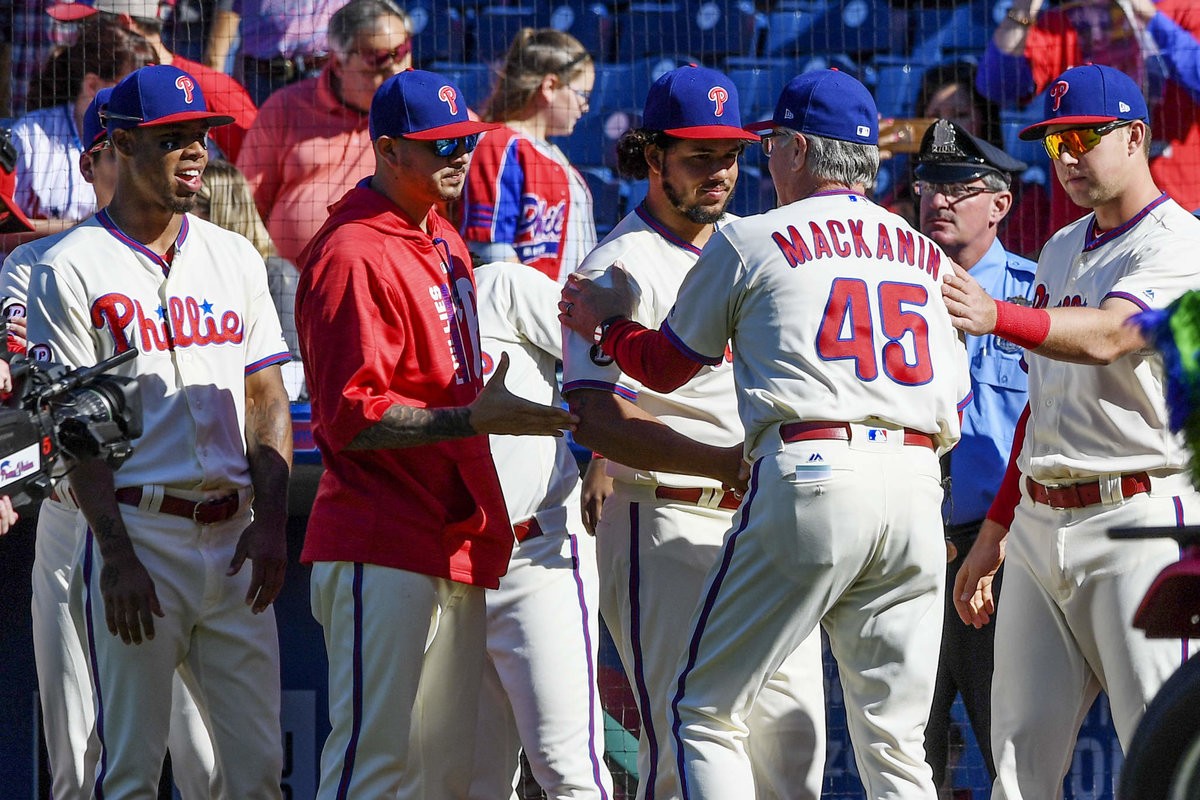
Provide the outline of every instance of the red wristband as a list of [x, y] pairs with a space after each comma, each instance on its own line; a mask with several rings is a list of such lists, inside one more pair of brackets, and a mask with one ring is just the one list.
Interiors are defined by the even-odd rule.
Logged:
[[1047, 337], [1050, 329], [1050, 317], [1047, 311], [1004, 301], [995, 300], [996, 320], [993, 333], [1028, 350], [1033, 350], [1043, 344]]

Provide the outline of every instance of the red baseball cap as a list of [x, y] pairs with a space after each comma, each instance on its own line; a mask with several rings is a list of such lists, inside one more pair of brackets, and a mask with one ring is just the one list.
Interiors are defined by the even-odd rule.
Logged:
[[162, 19], [164, 7], [174, 6], [173, 0], [68, 0], [64, 2], [56, 2], [47, 9], [47, 14], [56, 20], [63, 22], [73, 22], [81, 20], [101, 12], [146, 19]]

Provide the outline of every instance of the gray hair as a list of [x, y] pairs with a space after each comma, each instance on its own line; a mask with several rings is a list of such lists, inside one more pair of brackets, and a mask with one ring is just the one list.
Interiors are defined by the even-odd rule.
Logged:
[[1009, 173], [988, 171], [979, 177], [989, 191], [996, 192], [1009, 191], [1011, 184], [1011, 178]]
[[[813, 177], [819, 180], [850, 186], [861, 184], [868, 189], [873, 188], [879, 168], [879, 150], [877, 146], [843, 141], [804, 133], [808, 148], [806, 162], [806, 168]], [[791, 133], [797, 132], [787, 129]]]
[[345, 59], [353, 47], [356, 39], [360, 34], [374, 30], [379, 19], [388, 16], [394, 16], [401, 20], [410, 38], [412, 34], [412, 23], [406, 12], [392, 0], [353, 0], [334, 13], [330, 19], [327, 32], [330, 49]]

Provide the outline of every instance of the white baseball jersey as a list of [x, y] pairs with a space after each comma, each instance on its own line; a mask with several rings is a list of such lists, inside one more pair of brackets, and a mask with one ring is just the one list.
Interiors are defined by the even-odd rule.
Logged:
[[[584, 800], [606, 800], [612, 797], [612, 780], [604, 761], [604, 722], [598, 687], [598, 577], [593, 540], [583, 530], [579, 509], [579, 469], [564, 438], [524, 436], [490, 436], [491, 449], [512, 521], [516, 524], [535, 516], [541, 534], [517, 544], [499, 589], [486, 592], [488, 657], [479, 703], [479, 726], [470, 798], [489, 800], [510, 795], [522, 744], [538, 783], [550, 797]], [[479, 325], [485, 377], [490, 377], [503, 352], [510, 358], [504, 385], [515, 395], [543, 404], [559, 404], [556, 363], [561, 354], [561, 334], [557, 314], [560, 286], [538, 270], [515, 262], [498, 262], [476, 269]]]
[[[135, 452], [115, 475], [118, 487], [157, 484], [193, 489], [241, 488], [251, 485], [244, 441], [245, 375], [290, 359], [268, 288], [265, 267], [247, 269], [247, 265], [263, 265], [261, 258], [245, 238], [185, 214], [171, 265], [121, 232], [103, 211], [65, 235], [34, 267], [30, 289], [29, 326], [31, 356], [73, 366], [90, 365], [133, 347], [139, 351], [138, 358], [113, 371], [140, 379], [145, 434], [134, 442]], [[240, 355], [229, 359], [230, 347]]]
[[18, 150], [17, 181], [14, 199], [27, 215], [36, 218], [81, 220], [96, 212], [96, 197], [92, 185], [85, 180], [79, 168], [79, 158], [83, 150], [72, 104], [33, 111], [19, 119], [11, 126], [14, 142]]
[[[573, 332], [566, 333], [563, 358], [564, 394], [576, 389], [597, 389], [611, 392], [630, 401], [682, 435], [717, 447], [728, 447], [744, 440], [738, 420], [733, 370], [725, 357], [726, 346], [720, 347], [721, 356], [676, 391], [666, 394], [653, 391], [628, 376], [593, 344]], [[672, 307], [681, 282], [697, 262], [701, 249], [678, 238], [640, 207], [626, 216], [588, 257], [579, 271], [603, 285], [611, 285], [605, 272], [616, 260], [622, 262], [640, 296], [632, 319], [653, 329], [659, 326]], [[720, 488], [719, 482], [709, 478], [637, 470], [609, 461], [608, 473], [616, 479], [629, 482], [652, 482], [672, 486]], [[727, 224], [737, 218], [727, 215], [722, 224]]]
[[[958, 404], [969, 395], [970, 385], [964, 346], [952, 329], [941, 296], [942, 276], [949, 262], [933, 242], [863, 196], [848, 192], [821, 193], [758, 216], [740, 220], [719, 229], [686, 279], [662, 330], [685, 352], [704, 364], [719, 365], [731, 338], [741, 418], [746, 431], [747, 452], [753, 454], [759, 438], [772, 425], [793, 420], [828, 420], [836, 407], [836, 420], [853, 422], [878, 420], [935, 435], [943, 452], [959, 440]], [[829, 263], [828, 288], [813, 292], [811, 283], [791, 279], [797, 270], [823, 270]], [[935, 380], [934, 365], [953, 365], [959, 373], [954, 381]], [[778, 350], [762, 348], [762, 342], [779, 342]]]
[[[1190, 460], [1182, 436], [1168, 430], [1161, 355], [1152, 349], [1130, 354], [1106, 366], [1073, 364], [1028, 354], [1031, 415], [1019, 465], [1024, 473], [1044, 484], [1107, 473], [1162, 469], [1183, 470]], [[1064, 228], [1047, 243], [1039, 260], [1033, 302], [1036, 307], [1098, 307], [1109, 297], [1125, 298], [1145, 310], [1164, 307], [1186, 291], [1200, 287], [1200, 264], [1187, 254], [1200, 253], [1200, 222], [1165, 194], [1124, 225], [1096, 237], [1093, 214]], [[1077, 398], [1103, 398], [1104, 402], [1073, 402]]]
[[[509, 369], [504, 383], [511, 393], [548, 406], [560, 402], [557, 386], [556, 363], [561, 356], [561, 328], [557, 318], [558, 285], [538, 271], [517, 262], [495, 262], [476, 275], [479, 319], [484, 376], [491, 376], [502, 352], [509, 355]], [[579, 483], [579, 471], [564, 437], [492, 436], [489, 441], [512, 522], [524, 521], [537, 513], [545, 531], [566, 531], [566, 519], [544, 520], [544, 514], [561, 508]], [[582, 532], [577, 519], [571, 530]]]

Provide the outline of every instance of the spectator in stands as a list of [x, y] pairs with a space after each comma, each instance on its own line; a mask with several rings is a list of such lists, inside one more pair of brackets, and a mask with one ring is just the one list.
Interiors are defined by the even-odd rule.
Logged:
[[[999, 107], [975, 89], [977, 66], [965, 60], [934, 65], [923, 76], [915, 107], [919, 116], [931, 119], [944, 118], [958, 125], [969, 134], [985, 141], [992, 147], [1003, 150]], [[1051, 232], [1048, 222], [1047, 199], [1045, 189], [1036, 183], [1022, 181], [1020, 175], [1014, 175], [1011, 186], [1012, 207], [1002, 223], [999, 237], [1007, 251], [1029, 257], [1035, 257]], [[911, 165], [884, 204], [912, 221], [915, 227], [919, 222], [918, 201], [913, 195], [913, 178]], [[885, 146], [885, 137], [881, 135], [881, 148]]]
[[231, 163], [218, 159], [208, 163], [203, 176], [203, 182], [194, 210], [196, 215], [228, 230], [238, 233], [251, 242], [265, 261], [269, 288], [280, 318], [283, 334], [294, 361], [283, 368], [285, 382], [291, 400], [307, 399], [307, 393], [303, 388], [303, 378], [294, 315], [296, 287], [299, 276], [296, 266], [292, 262], [280, 257], [256, 208], [251, 190], [243, 174]]
[[502, 123], [503, 127], [483, 136], [469, 166], [463, 204], [462, 234], [473, 255], [485, 262], [518, 261], [536, 268], [558, 282], [574, 271], [597, 242], [590, 194], [583, 178], [549, 137], [569, 135], [588, 108], [588, 100], [595, 81], [593, 58], [577, 39], [559, 30], [525, 28], [514, 38], [482, 116], [486, 121]]
[[[31, 111], [16, 121], [12, 128], [13, 142], [18, 153], [15, 201], [33, 222], [36, 231], [19, 239], [25, 241], [66, 229], [96, 212], [96, 196], [91, 184], [85, 180], [79, 169], [84, 112], [100, 88], [113, 87], [122, 78], [139, 67], [157, 60], [153, 47], [142, 37], [107, 19], [93, 19], [82, 25], [75, 43], [55, 53], [32, 84], [29, 96]], [[4, 249], [11, 250], [17, 241], [6, 239]]]
[[258, 209], [281, 256], [296, 264], [301, 251], [327, 218], [327, 208], [374, 171], [374, 158], [368, 126], [368, 113], [374, 92], [385, 80], [411, 66], [410, 18], [391, 0], [352, 0], [332, 16], [328, 30], [330, 58], [318, 77], [301, 80], [276, 92], [266, 101], [236, 163], [250, 183]]
[[162, 41], [162, 9], [170, 3], [157, 0], [90, 0], [91, 6], [80, 2], [62, 2], [52, 5], [47, 12], [56, 20], [67, 22], [98, 15], [103, 19], [114, 20], [146, 39], [157, 53], [158, 63], [172, 65], [191, 75], [199, 85], [211, 112], [234, 117], [234, 122], [228, 125], [215, 127], [210, 131], [210, 137], [227, 159], [236, 159], [243, 139], [257, 114], [256, 107], [244, 88], [229, 76], [171, 52]]
[[326, 32], [332, 15], [345, 4], [347, 0], [221, 0], [218, 5], [206, 49], [205, 62], [211, 68], [224, 71], [232, 44], [240, 39], [234, 73], [248, 89], [255, 102], [260, 106], [274, 91], [303, 79], [318, 76], [329, 56]]
[[[976, 82], [981, 93], [1006, 106], [1025, 105], [1066, 69], [1087, 63], [1111, 65], [1139, 81], [1150, 105], [1152, 138], [1150, 170], [1156, 184], [1188, 211], [1200, 211], [1200, 5], [1193, 0], [1128, 0], [1132, 18], [1113, 0], [1098, 0], [1043, 11], [1044, 0], [1015, 0], [989, 42]], [[1058, 185], [1052, 187], [1051, 231], [1087, 213], [1072, 203]]]

